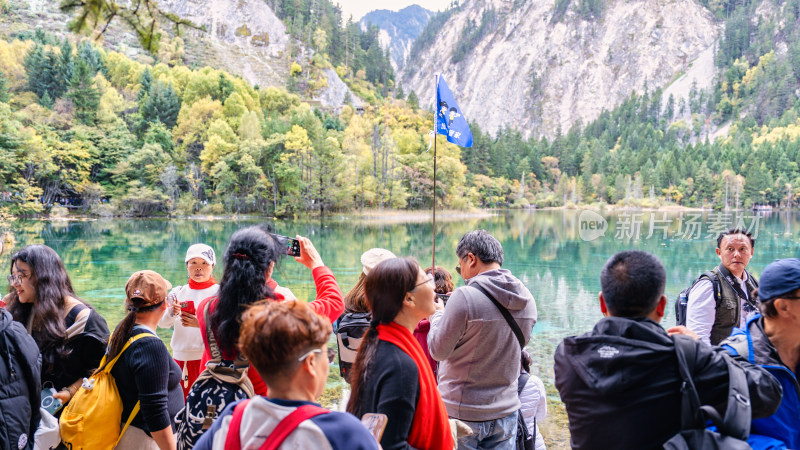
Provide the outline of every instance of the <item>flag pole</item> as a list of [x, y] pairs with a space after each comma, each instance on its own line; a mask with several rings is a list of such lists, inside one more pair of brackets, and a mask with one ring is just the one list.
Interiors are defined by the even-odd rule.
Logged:
[[434, 150], [433, 157], [433, 191], [432, 236], [432, 263], [431, 270], [432, 274], [435, 273], [435, 253], [436, 231], [436, 197], [437, 165], [437, 149], [436, 145], [438, 129], [438, 111], [437, 98], [438, 80], [439, 74], [435, 74], [435, 81], [434, 106], [434, 121], [433, 146]]

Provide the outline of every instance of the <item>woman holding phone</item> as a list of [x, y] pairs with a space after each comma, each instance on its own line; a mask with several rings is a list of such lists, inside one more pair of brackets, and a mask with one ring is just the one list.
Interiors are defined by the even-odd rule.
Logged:
[[[203, 366], [212, 359], [209, 335], [204, 332], [209, 327], [220, 352], [222, 360], [233, 361], [239, 356], [238, 344], [242, 313], [253, 304], [265, 300], [284, 301], [284, 296], [270, 288], [268, 281], [277, 261], [287, 254], [286, 246], [279, 243], [266, 227], [252, 226], [237, 231], [232, 236], [224, 255], [225, 266], [218, 295], [203, 301], [197, 307], [199, 322], [205, 344], [201, 362]], [[325, 266], [319, 254], [309, 239], [298, 236], [300, 252], [294, 259], [310, 269], [316, 288], [316, 299], [309, 303], [309, 307], [332, 323], [340, 316], [344, 309], [343, 296], [330, 269]], [[267, 395], [267, 387], [255, 368], [251, 366], [248, 373], [256, 395]], [[210, 327], [206, 326], [206, 309]]]
[[181, 385], [185, 399], [192, 385], [202, 371], [201, 360], [204, 348], [202, 335], [200, 331], [195, 309], [201, 301], [218, 293], [219, 286], [214, 279], [212, 272], [216, 262], [216, 256], [214, 250], [206, 244], [199, 243], [189, 246], [185, 258], [185, 262], [189, 280], [187, 284], [173, 288], [167, 297], [168, 307], [159, 323], [159, 327], [165, 328], [174, 327], [171, 344], [175, 361], [181, 367], [182, 375]]

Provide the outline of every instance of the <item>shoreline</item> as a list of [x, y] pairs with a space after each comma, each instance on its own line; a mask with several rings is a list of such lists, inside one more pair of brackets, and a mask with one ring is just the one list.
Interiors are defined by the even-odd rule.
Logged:
[[[708, 213], [722, 211], [733, 213], [737, 212], [770, 213], [777, 212], [798, 211], [792, 208], [763, 211], [743, 208], [722, 210], [709, 208], [674, 205], [665, 205], [657, 207], [648, 207], [606, 204], [584, 204], [580, 205], [557, 206], [536, 208], [476, 208], [468, 210], [436, 210], [436, 221], [447, 222], [468, 219], [484, 219], [508, 212], [565, 211], [573, 211], [577, 212], [585, 210], [618, 212], [623, 211], [680, 213], [685, 212], [693, 212]], [[23, 220], [44, 221], [90, 221], [124, 219], [131, 220], [146, 219], [215, 221], [216, 220], [267, 220], [271, 221], [294, 220], [301, 218], [320, 219], [324, 217], [316, 212], [305, 214], [296, 214], [292, 216], [278, 217], [255, 214], [202, 214], [180, 215], [159, 215], [135, 217], [125, 216], [96, 216], [83, 214], [53, 215], [45, 215], [26, 217], [10, 216], [9, 221]], [[375, 209], [375, 210], [357, 210], [331, 213], [324, 216], [328, 220], [356, 220], [366, 223], [417, 223], [432, 222], [432, 210]]]

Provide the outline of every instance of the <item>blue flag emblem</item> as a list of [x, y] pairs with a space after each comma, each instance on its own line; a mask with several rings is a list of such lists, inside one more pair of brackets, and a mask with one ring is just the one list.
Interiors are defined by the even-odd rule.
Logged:
[[471, 147], [473, 142], [473, 137], [469, 126], [446, 83], [441, 74], [438, 79], [436, 105], [437, 103], [436, 124], [436, 133], [447, 136], [447, 140], [452, 143], [462, 147]]

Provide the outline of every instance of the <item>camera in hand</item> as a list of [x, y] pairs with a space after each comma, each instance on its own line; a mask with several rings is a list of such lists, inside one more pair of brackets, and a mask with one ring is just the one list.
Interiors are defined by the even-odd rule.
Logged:
[[445, 306], [450, 296], [450, 294], [441, 294], [437, 293], [436, 295], [439, 300], [441, 300]]
[[299, 240], [294, 238], [289, 237], [275, 234], [275, 236], [279, 242], [284, 243], [286, 246], [288, 256], [299, 257], [300, 255], [300, 247]]

